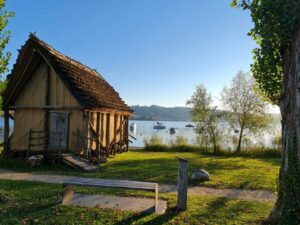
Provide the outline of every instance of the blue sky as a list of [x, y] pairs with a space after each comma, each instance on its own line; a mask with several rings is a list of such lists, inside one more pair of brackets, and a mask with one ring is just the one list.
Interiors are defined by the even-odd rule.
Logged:
[[7, 0], [7, 9], [16, 12], [15, 17], [10, 20], [8, 27], [13, 34], [7, 49], [13, 53], [10, 68], [15, 62], [17, 55], [17, 51], [24, 43], [30, 32], [37, 32], [37, 36], [68, 56], [98, 70], [111, 85], [119, 92], [121, 96], [128, 104], [174, 106], [184, 106], [186, 101], [192, 94], [197, 84], [203, 83], [213, 95], [217, 96], [224, 86], [229, 84], [233, 76], [240, 70], [248, 71], [252, 60], [251, 50], [256, 46], [247, 33], [252, 26], [251, 19], [247, 12], [231, 8], [229, 0], [212, 0], [206, 1], [192, 0], [68, 0]]

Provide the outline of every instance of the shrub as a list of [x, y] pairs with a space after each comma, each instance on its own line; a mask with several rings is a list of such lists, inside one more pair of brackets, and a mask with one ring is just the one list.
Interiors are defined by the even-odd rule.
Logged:
[[144, 144], [146, 147], [149, 146], [159, 146], [163, 145], [163, 141], [162, 138], [157, 135], [152, 135], [154, 136], [151, 136], [149, 140], [145, 139], [144, 140]]

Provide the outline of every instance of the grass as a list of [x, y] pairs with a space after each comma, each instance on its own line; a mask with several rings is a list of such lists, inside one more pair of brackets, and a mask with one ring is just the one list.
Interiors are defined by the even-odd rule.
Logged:
[[189, 160], [189, 172], [197, 168], [202, 168], [206, 170], [210, 173], [212, 180], [201, 184], [208, 187], [221, 188], [258, 189], [276, 190], [280, 162], [280, 158], [267, 156], [235, 155], [220, 155], [216, 156], [211, 154], [191, 152], [157, 152], [139, 151], [135, 150], [109, 158], [108, 162], [101, 165], [101, 172], [97, 173], [87, 173], [66, 167], [43, 166], [32, 169], [21, 160], [9, 159], [0, 158], [0, 168], [4, 168], [13, 170], [24, 171], [39, 173], [49, 173], [73, 175], [79, 176], [100, 178], [121, 179], [125, 179], [143, 181], [148, 181], [169, 184], [176, 184], [177, 180], [177, 161], [176, 156], [180, 156]]
[[[193, 196], [188, 198], [188, 209], [183, 212], [177, 212], [176, 207], [176, 195], [168, 194], [164, 194], [162, 197], [168, 201], [168, 210], [166, 214], [160, 216], [153, 214], [142, 214], [124, 211], [117, 211], [106, 209], [94, 208], [90, 209], [79, 207], [60, 206], [62, 189], [61, 185], [51, 184], [46, 184], [35, 182], [14, 181], [0, 180], [0, 194], [6, 197], [0, 198], [0, 218], [1, 224], [104, 224], [108, 225], [113, 224], [117, 225], [136, 224], [191, 224], [189, 225], [198, 224], [257, 224], [263, 219], [267, 217], [272, 208], [272, 204], [235, 200], [231, 200], [223, 198], [205, 197], [197, 197]], [[92, 191], [84, 190], [88, 192], [96, 193], [96, 190]]]

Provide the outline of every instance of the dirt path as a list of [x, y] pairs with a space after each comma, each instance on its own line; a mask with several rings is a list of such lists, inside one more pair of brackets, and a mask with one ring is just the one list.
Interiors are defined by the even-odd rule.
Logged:
[[[197, 186], [193, 187], [188, 187], [188, 195], [194, 195], [213, 196], [229, 198], [231, 199], [250, 200], [262, 202], [268, 202], [272, 203], [275, 202], [276, 198], [275, 194], [271, 191], [263, 190], [253, 190], [231, 189], [220, 189], [204, 187]], [[39, 182], [50, 183], [62, 184], [64, 180], [73, 178], [77, 178], [74, 176], [58, 175], [44, 174], [40, 174], [17, 172], [5, 170], [0, 169], [0, 179], [15, 180], [35, 181]], [[177, 185], [172, 185], [160, 184], [160, 192], [167, 193], [177, 193]]]

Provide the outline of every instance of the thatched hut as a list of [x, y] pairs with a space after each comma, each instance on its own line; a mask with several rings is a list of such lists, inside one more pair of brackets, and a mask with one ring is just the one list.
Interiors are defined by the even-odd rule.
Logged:
[[[110, 86], [98, 72], [62, 54], [32, 34], [21, 49], [17, 61], [8, 77], [7, 89], [3, 94], [3, 105], [5, 124], [4, 144], [6, 153], [18, 151], [27, 151], [30, 147], [30, 152], [43, 150], [48, 152], [55, 151], [55, 146], [59, 145], [61, 150], [83, 155], [88, 158], [95, 153], [109, 153], [109, 151], [118, 151], [118, 148], [128, 149], [128, 119], [132, 112], [112, 86]], [[9, 136], [9, 117], [14, 118], [13, 131]]]

